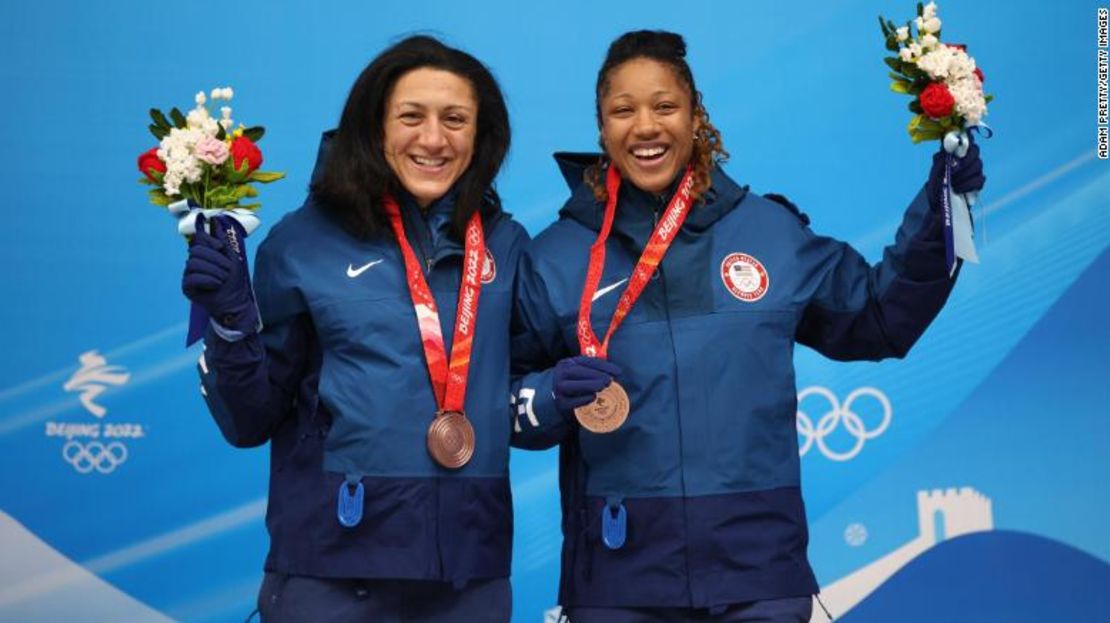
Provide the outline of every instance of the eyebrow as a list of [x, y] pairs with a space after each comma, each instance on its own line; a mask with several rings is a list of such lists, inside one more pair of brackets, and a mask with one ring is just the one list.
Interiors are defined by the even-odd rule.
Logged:
[[[651, 97], [654, 97], [662, 95], [670, 95], [674, 93], [668, 89], [660, 89], [650, 94]], [[611, 96], [613, 99], [621, 97], [632, 97], [632, 94], [628, 92], [622, 92]]]
[[[457, 110], [465, 111], [469, 112], [474, 110], [474, 107], [464, 104], [453, 104], [443, 108], [448, 111]], [[413, 101], [403, 101], [395, 103], [395, 106], [399, 107], [410, 106], [422, 109], [429, 108], [425, 104]]]

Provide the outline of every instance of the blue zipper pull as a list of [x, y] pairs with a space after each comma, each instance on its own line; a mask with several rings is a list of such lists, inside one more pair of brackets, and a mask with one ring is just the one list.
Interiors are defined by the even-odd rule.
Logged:
[[338, 493], [338, 502], [337, 515], [339, 523], [345, 527], [352, 528], [358, 525], [361, 521], [363, 514], [364, 488], [360, 476], [348, 474], [346, 478], [340, 485]]
[[605, 506], [601, 509], [602, 517], [602, 540], [606, 547], [612, 550], [620, 549], [625, 544], [627, 533], [627, 513], [620, 497], [607, 497]]

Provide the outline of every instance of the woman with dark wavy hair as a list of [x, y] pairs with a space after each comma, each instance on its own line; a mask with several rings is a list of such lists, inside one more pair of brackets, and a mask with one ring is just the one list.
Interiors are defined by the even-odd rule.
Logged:
[[[942, 307], [954, 283], [947, 270], [939, 204], [945, 160], [940, 154], [881, 263], [871, 266], [849, 245], [811, 232], [807, 217], [781, 195], [759, 195], [733, 181], [720, 167], [728, 155], [696, 88], [682, 37], [667, 31], [627, 32], [612, 43], [596, 80], [596, 107], [602, 154], [556, 155], [572, 193], [557, 222], [538, 235], [520, 261], [513, 366], [523, 375], [516, 389], [520, 409], [513, 444], [527, 448], [560, 447], [563, 546], [560, 602], [572, 623], [755, 622], [808, 623], [818, 587], [806, 555], [808, 533], [800, 486], [793, 351], [798, 342], [840, 361], [904, 356]], [[951, 184], [956, 193], [977, 190], [985, 184], [977, 146], [954, 169]]]
[[510, 131], [505, 101], [493, 76], [476, 58], [429, 37], [416, 35], [385, 50], [366, 67], [351, 90], [337, 130], [325, 134], [306, 203], [275, 225], [259, 248], [252, 287], [232, 231], [216, 220], [212, 232], [200, 231], [190, 249], [182, 290], [213, 317], [200, 367], [203, 393], [222, 434], [237, 448], [270, 443], [271, 464], [267, 522], [271, 543], [258, 603], [263, 621], [509, 621], [511, 605], [509, 575], [512, 535], [512, 509], [508, 475], [509, 322], [515, 266], [527, 233], [503, 212], [493, 183], [509, 148]]

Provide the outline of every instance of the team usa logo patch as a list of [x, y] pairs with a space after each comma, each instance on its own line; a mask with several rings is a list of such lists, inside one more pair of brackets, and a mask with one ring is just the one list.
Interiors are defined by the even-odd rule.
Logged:
[[482, 270], [480, 279], [482, 284], [488, 284], [493, 282], [496, 276], [496, 265], [492, 254], [488, 248], [485, 251], [485, 258], [482, 265]]
[[747, 254], [738, 252], [727, 255], [721, 263], [721, 276], [728, 291], [739, 300], [747, 302], [755, 302], [761, 299], [766, 293], [769, 287], [769, 277], [767, 271], [760, 261]]

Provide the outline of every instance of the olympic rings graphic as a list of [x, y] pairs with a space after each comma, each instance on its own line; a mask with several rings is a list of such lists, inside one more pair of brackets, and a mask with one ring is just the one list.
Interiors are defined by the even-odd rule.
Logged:
[[[864, 387], [858, 388], [849, 394], [842, 405], [836, 396], [829, 389], [818, 386], [810, 386], [798, 394], [797, 433], [805, 439], [799, 450], [800, 456], [804, 456], [815, 444], [828, 459], [841, 462], [851, 460], [861, 452], [866, 441], [877, 437], [884, 433], [890, 424], [892, 416], [892, 408], [888, 397], [881, 391], [873, 387]], [[881, 421], [876, 428], [868, 430], [860, 416], [852, 410], [853, 403], [861, 397], [869, 397], [877, 401], [881, 407], [883, 415]], [[824, 397], [828, 402], [831, 408], [821, 416], [815, 428], [809, 415], [801, 410], [802, 402], [808, 397], [813, 395]], [[824, 440], [842, 424], [846, 431], [856, 439], [854, 443], [847, 451], [838, 451], [829, 447]]]
[[77, 472], [84, 474], [91, 473], [94, 469], [100, 473], [107, 474], [112, 472], [127, 459], [128, 453], [126, 446], [118, 440], [105, 444], [95, 440], [85, 444], [70, 439], [63, 447], [62, 452], [63, 458], [74, 467]]

